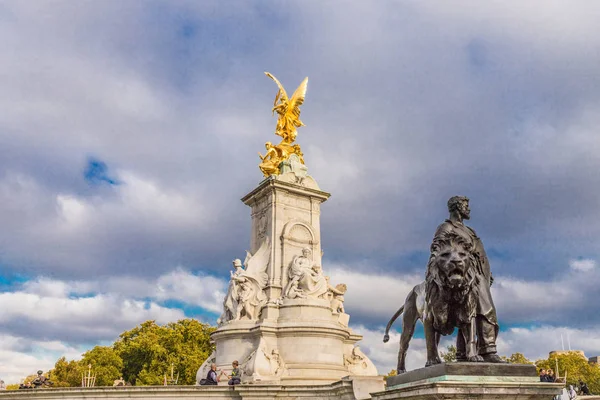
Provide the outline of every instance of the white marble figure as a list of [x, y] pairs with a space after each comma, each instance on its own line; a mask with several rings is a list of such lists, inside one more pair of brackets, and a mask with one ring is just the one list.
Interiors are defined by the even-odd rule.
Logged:
[[344, 364], [348, 367], [354, 367], [352, 368], [360, 367], [367, 368], [366, 362], [364, 361], [366, 357], [359, 348], [359, 346], [355, 346], [350, 354], [344, 354]]
[[307, 297], [302, 290], [298, 288], [298, 284], [299, 284], [297, 279], [295, 279], [291, 281], [287, 291], [287, 298], [293, 299], [296, 298], [305, 298]]
[[321, 267], [314, 264], [312, 257], [312, 253], [311, 249], [307, 247], [302, 250], [302, 255], [294, 257], [289, 267], [288, 276], [289, 280], [284, 290], [283, 295], [284, 298], [294, 298], [299, 297], [298, 292], [302, 294], [304, 297], [321, 298], [325, 296], [328, 290], [327, 285], [327, 281], [321, 271]]
[[329, 283], [329, 277], [327, 277], [328, 291], [328, 295], [333, 313], [336, 314], [345, 313], [344, 307], [343, 302], [344, 304], [344, 295], [347, 290], [347, 286], [344, 284], [339, 284], [334, 287]]
[[287, 370], [286, 366], [279, 353], [278, 349], [273, 349], [270, 355], [264, 353], [270, 363], [271, 371], [272, 375], [278, 377], [283, 375]]
[[377, 373], [376, 367], [373, 364], [368, 358], [360, 349], [358, 345], [355, 345], [349, 353], [344, 354], [344, 364], [347, 368], [350, 373], [354, 375], [366, 376], [371, 375], [376, 375]]
[[268, 275], [266, 271], [269, 263], [270, 247], [268, 237], [265, 240], [253, 256], [248, 251], [244, 264], [245, 269], [243, 268], [239, 259], [234, 260], [233, 264], [236, 272], [231, 271], [231, 276], [228, 291], [223, 304], [224, 308], [223, 313], [217, 322], [219, 326], [231, 320], [239, 320], [243, 319], [254, 320], [258, 319], [262, 306], [266, 304], [267, 298], [263, 291], [267, 284], [268, 279]]
[[259, 347], [247, 356], [240, 365], [240, 367], [244, 376], [252, 377], [255, 380], [273, 380], [287, 373], [287, 368], [277, 349], [276, 348], [271, 351], [268, 351], [268, 346], [265, 341], [261, 340], [257, 346]]

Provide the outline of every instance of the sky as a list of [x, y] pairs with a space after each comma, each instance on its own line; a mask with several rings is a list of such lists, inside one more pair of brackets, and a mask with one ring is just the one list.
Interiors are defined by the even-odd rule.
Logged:
[[[501, 326], [498, 344], [500, 355], [521, 352], [534, 361], [563, 346], [584, 350], [587, 356], [600, 355], [600, 172], [600, 3], [592, 1], [499, 2], [393, 1], [363, 2], [281, 1], [176, 1], [28, 2], [0, 1], [0, 350], [0, 378], [11, 384], [40, 369], [47, 371], [61, 355], [74, 360], [93, 346], [111, 344], [121, 332], [151, 318], [162, 324], [189, 316], [214, 325], [220, 312], [233, 258], [243, 258], [250, 241], [250, 210], [239, 200], [262, 180], [257, 153], [264, 150], [264, 142], [277, 140], [271, 109], [277, 86], [263, 74], [271, 71], [290, 92], [308, 75], [309, 81], [298, 138], [309, 172], [331, 197], [321, 208], [323, 269], [333, 283], [347, 283], [346, 306], [352, 328], [364, 336], [361, 348], [384, 374], [396, 366], [400, 323], [388, 344], [382, 344], [383, 328], [413, 286], [423, 280], [429, 246], [436, 227], [447, 217], [446, 201], [455, 194], [471, 198], [471, 225], [484, 242], [495, 280], [492, 290]], [[426, 363], [422, 329], [411, 344], [407, 364], [411, 370]]]

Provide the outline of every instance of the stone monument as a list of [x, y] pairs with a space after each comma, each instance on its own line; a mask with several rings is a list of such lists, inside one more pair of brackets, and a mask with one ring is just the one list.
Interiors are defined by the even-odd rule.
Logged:
[[261, 159], [259, 167], [266, 178], [241, 200], [250, 207], [252, 222], [250, 246], [243, 263], [240, 259], [234, 259], [228, 290], [223, 303], [223, 312], [218, 321], [218, 329], [210, 336], [216, 345], [216, 350], [199, 369], [196, 380], [205, 378], [211, 363], [216, 363], [220, 370], [229, 371], [232, 361], [239, 359], [242, 383], [293, 385], [329, 384], [348, 376], [364, 377], [363, 384], [375, 390], [383, 388], [383, 381], [372, 362], [356, 345], [362, 338], [348, 327], [349, 315], [345, 313], [343, 297], [347, 289], [345, 284], [333, 285], [323, 271], [320, 226], [321, 206], [331, 195], [321, 190], [314, 178], [309, 175], [300, 146], [294, 143], [298, 127], [302, 126], [299, 107], [304, 101], [308, 79], [304, 80], [290, 98], [274, 75], [266, 73], [279, 87], [272, 112], [279, 114], [275, 133], [283, 138], [279, 144], [266, 143], [267, 153]]

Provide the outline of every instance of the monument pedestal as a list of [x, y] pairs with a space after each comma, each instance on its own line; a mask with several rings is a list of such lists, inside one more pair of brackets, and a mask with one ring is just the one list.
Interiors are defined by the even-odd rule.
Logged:
[[213, 362], [224, 374], [229, 374], [234, 360], [238, 360], [242, 384], [263, 385], [318, 385], [331, 384], [344, 378], [353, 380], [355, 384], [373, 391], [383, 390], [383, 378], [378, 376], [376, 367], [356, 345], [362, 338], [348, 327], [349, 315], [344, 312], [343, 304], [346, 285], [333, 286], [321, 267], [320, 206], [330, 195], [320, 190], [315, 180], [305, 170], [290, 168], [281, 174], [269, 176], [241, 200], [251, 208], [252, 228], [249, 253], [243, 270], [239, 263], [231, 279], [218, 329], [210, 335], [217, 348], [198, 371], [197, 380], [205, 378]]
[[540, 399], [547, 400], [560, 393], [565, 384], [559, 383], [548, 383], [540, 382], [536, 372], [535, 366], [518, 364], [472, 363], [445, 363], [419, 369], [388, 378], [386, 391], [372, 393], [372, 399], [380, 400], [403, 399], [417, 399], [421, 400], [432, 399], [479, 399], [483, 400], [494, 399], [529, 400]]

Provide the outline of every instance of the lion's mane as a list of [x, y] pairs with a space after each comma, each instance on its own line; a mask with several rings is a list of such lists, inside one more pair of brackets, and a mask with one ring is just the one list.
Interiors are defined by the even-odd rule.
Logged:
[[[426, 287], [426, 298], [429, 305], [429, 312], [433, 315], [434, 329], [444, 335], [452, 334], [455, 327], [470, 322], [476, 313], [477, 285], [479, 277], [477, 273], [477, 266], [478, 258], [474, 251], [473, 244], [460, 235], [450, 232], [435, 239], [431, 247], [431, 255], [427, 266]], [[450, 288], [443, 280], [440, 275], [440, 266], [441, 260], [438, 256], [449, 248], [453, 251], [464, 250], [468, 255], [466, 262], [466, 273], [465, 278], [468, 283], [460, 288]]]

